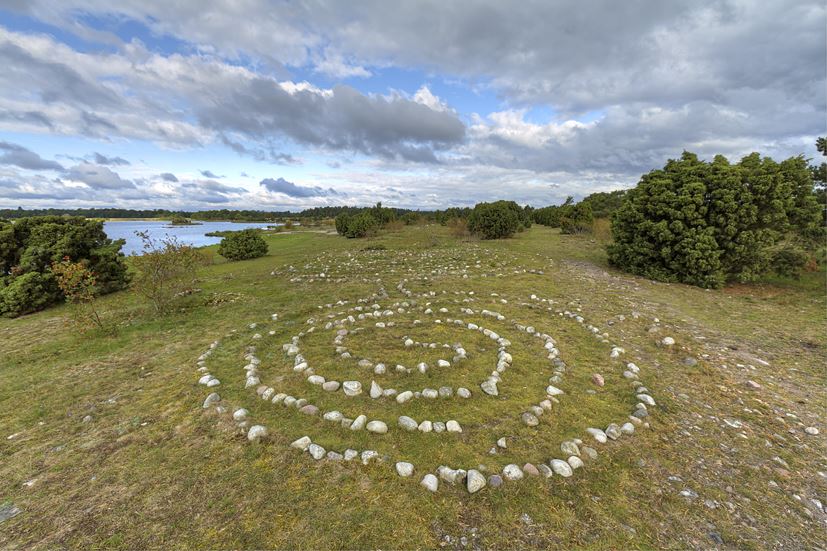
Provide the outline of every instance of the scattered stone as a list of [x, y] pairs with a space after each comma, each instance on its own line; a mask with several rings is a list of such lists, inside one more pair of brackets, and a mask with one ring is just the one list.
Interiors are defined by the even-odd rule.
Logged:
[[344, 393], [348, 396], [356, 396], [362, 393], [362, 384], [358, 381], [345, 381], [342, 386]]
[[369, 394], [372, 399], [377, 399], [383, 395], [383, 388], [374, 381], [371, 381], [371, 385], [370, 389]]
[[259, 425], [253, 425], [249, 430], [247, 436], [249, 441], [253, 442], [257, 442], [266, 437], [268, 433], [266, 427]]
[[345, 461], [350, 461], [357, 457], [359, 455], [358, 451], [351, 449], [346, 449], [343, 455]]
[[361, 454], [361, 460], [363, 465], [367, 465], [371, 460], [380, 458], [379, 453], [373, 450], [364, 450]]
[[387, 433], [388, 429], [387, 425], [382, 421], [374, 420], [367, 423], [366, 427], [367, 431], [372, 432], [378, 434], [383, 434]]
[[752, 380], [747, 380], [746, 385], [746, 386], [750, 388], [750, 389], [757, 390], [761, 388], [760, 384]]
[[591, 379], [594, 384], [600, 387], [603, 387], [605, 383], [603, 376], [600, 374], [596, 373], [594, 374], [593, 374]]
[[577, 456], [570, 456], [567, 461], [569, 465], [570, 465], [572, 469], [577, 469], [584, 466], [584, 464], [581, 458]]
[[241, 408], [236, 410], [233, 414], [233, 418], [236, 422], [240, 422], [245, 420], [249, 412], [245, 409]]
[[812, 427], [806, 427], [803, 431], [809, 435], [814, 435], [812, 436], [818, 435], [820, 431], [815, 427], [810, 426]]
[[221, 398], [219, 394], [214, 392], [208, 395], [203, 404], [203, 409], [207, 409], [213, 405], [221, 401]]
[[503, 477], [508, 480], [514, 481], [522, 479], [524, 476], [524, 474], [518, 465], [514, 464], [508, 464], [503, 469]]
[[466, 482], [467, 486], [467, 490], [472, 494], [482, 489], [486, 484], [486, 477], [476, 469], [472, 469], [467, 472], [467, 477]]
[[496, 441], [498, 447], [505, 449], [507, 448], [507, 444], [506, 439], [505, 437], [502, 437]]
[[302, 413], [309, 415], [317, 415], [320, 409], [316, 406], [311, 404], [308, 404], [303, 406], [298, 410]]
[[524, 424], [530, 427], [537, 426], [539, 423], [539, 419], [533, 414], [529, 412], [525, 412], [521, 415], [521, 419]]
[[604, 431], [605, 435], [613, 440], [617, 440], [621, 435], [620, 429], [617, 424], [611, 423]]
[[311, 443], [308, 448], [309, 453], [314, 459], [319, 460], [325, 457], [327, 451], [323, 447], [314, 443]]
[[414, 471], [414, 465], [408, 462], [396, 462], [395, 466], [397, 473], [402, 477], [408, 477], [412, 475]]
[[567, 456], [580, 456], [580, 450], [577, 444], [572, 441], [563, 441], [560, 446], [562, 453]]
[[413, 398], [413, 396], [414, 396], [412, 391], [404, 391], [396, 396], [396, 399], [397, 403], [401, 404], [406, 402]]
[[524, 472], [530, 476], [539, 476], [540, 472], [536, 466], [530, 463], [526, 463], [522, 468]]
[[541, 475], [546, 478], [549, 478], [553, 476], [553, 472], [551, 468], [547, 465], [546, 464], [542, 464], [538, 466], [538, 469]]
[[309, 436], [303, 436], [290, 444], [290, 447], [298, 449], [304, 452], [310, 446], [311, 440]]
[[673, 346], [675, 343], [675, 339], [671, 337], [667, 336], [668, 337], [664, 337], [661, 341], [661, 345], [667, 347]]
[[367, 422], [367, 417], [364, 415], [360, 415], [350, 424], [350, 430], [355, 431], [362, 430], [365, 426]]
[[461, 387], [457, 389], [457, 395], [462, 398], [466, 399], [471, 397], [471, 392], [467, 388]]
[[438, 490], [439, 482], [436, 476], [429, 473], [424, 476], [420, 483], [424, 487], [428, 490], [432, 492], [436, 492]]
[[327, 412], [322, 416], [325, 420], [333, 422], [341, 422], [344, 416], [341, 412], [333, 410], [335, 411], [331, 411]]
[[460, 433], [462, 432], [462, 428], [458, 422], [454, 420], [449, 420], [446, 424], [446, 429], [448, 432], [455, 433]]
[[11, 503], [0, 503], [0, 523], [4, 522], [22, 513], [22, 510], [18, 507]]
[[398, 419], [398, 425], [405, 430], [410, 431], [416, 431], [418, 428], [418, 424], [415, 420], [410, 417], [406, 416], [400, 416]]
[[488, 379], [479, 385], [483, 391], [487, 394], [493, 396], [498, 396], [497, 381], [493, 379]]
[[424, 433], [427, 433], [432, 432], [433, 428], [433, 424], [432, 422], [428, 420], [424, 420], [420, 424], [419, 423], [418, 430]]
[[553, 472], [563, 477], [568, 477], [572, 476], [573, 472], [571, 466], [565, 461], [557, 459], [552, 459], [549, 464]]

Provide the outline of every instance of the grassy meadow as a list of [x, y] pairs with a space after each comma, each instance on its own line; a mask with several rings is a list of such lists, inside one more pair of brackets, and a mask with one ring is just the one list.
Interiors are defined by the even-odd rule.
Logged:
[[[563, 549], [688, 548], [793, 549], [823, 546], [827, 507], [827, 455], [825, 451], [825, 272], [811, 272], [796, 281], [776, 279], [714, 291], [632, 277], [609, 268], [601, 241], [537, 226], [508, 240], [463, 241], [445, 227], [416, 225], [353, 241], [314, 230], [268, 235], [269, 256], [231, 264], [218, 257], [199, 272], [198, 291], [182, 299], [177, 312], [158, 318], [134, 293], [121, 292], [99, 299], [102, 314], [114, 333], [77, 333], [64, 306], [0, 323], [0, 508], [18, 507], [19, 514], [0, 523], [0, 548], [176, 548], [403, 549], [558, 548]], [[443, 482], [435, 494], [418, 485], [422, 476], [442, 465], [498, 472], [507, 464], [540, 463], [561, 455], [560, 441], [579, 437], [600, 454], [570, 477], [530, 477], [472, 494]], [[325, 392], [295, 373], [281, 346], [307, 327], [311, 317], [318, 329], [301, 338], [301, 351], [318, 373], [341, 382], [350, 378], [400, 389], [468, 387], [472, 399], [415, 400], [401, 406], [393, 400]], [[245, 348], [255, 343], [263, 383], [329, 410], [386, 421], [391, 430], [385, 435], [348, 431], [328, 421], [258, 399], [254, 388], [244, 389]], [[383, 308], [414, 299], [407, 313], [391, 317], [398, 325], [379, 330], [370, 319], [346, 337], [351, 361], [336, 356], [324, 315], [378, 302]], [[569, 369], [559, 386], [566, 392], [535, 428], [521, 424], [519, 414], [542, 399], [550, 372], [541, 341], [512, 327], [513, 321], [552, 335]], [[643, 382], [658, 403], [635, 434], [599, 445], [584, 430], [625, 420], [638, 401], [622, 371], [627, 361], [639, 365]], [[355, 365], [358, 358], [410, 366], [451, 356], [440, 349], [410, 350], [401, 345], [406, 336], [422, 342], [462, 343], [469, 359], [422, 373], [376, 375]], [[444, 322], [449, 316], [491, 328], [512, 341], [513, 366], [504, 373], [498, 397], [485, 397], [478, 386], [496, 365], [497, 344], [481, 334]], [[390, 459], [375, 463], [316, 461], [288, 445], [305, 434], [328, 450], [373, 449]], [[461, 435], [407, 433], [396, 428], [397, 415], [462, 423]], [[268, 438], [252, 444], [230, 416], [236, 407], [249, 409], [251, 421], [268, 427]], [[620, 360], [609, 359], [610, 347], [557, 310], [575, 312], [610, 335], [609, 341], [626, 349]], [[198, 384], [197, 359], [216, 339], [221, 342], [206, 364], [222, 384], [210, 390]], [[201, 407], [210, 391], [220, 392], [227, 414]], [[414, 477], [400, 478], [392, 467], [397, 460], [415, 464]], [[506, 323], [479, 314], [483, 308], [504, 314]], [[591, 381], [592, 373], [603, 373], [607, 384], [598, 388]], [[508, 448], [489, 453], [499, 437], [507, 437]], [[672, 348], [658, 345], [666, 335], [676, 339]], [[415, 296], [406, 298], [396, 287], [402, 282]], [[388, 296], [357, 303], [384, 289]]]

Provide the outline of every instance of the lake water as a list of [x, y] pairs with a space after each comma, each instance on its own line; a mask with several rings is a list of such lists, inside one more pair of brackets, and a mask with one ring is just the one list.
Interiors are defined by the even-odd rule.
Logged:
[[265, 228], [269, 225], [277, 225], [272, 223], [205, 222], [195, 225], [186, 225], [172, 226], [166, 221], [109, 221], [104, 223], [104, 229], [108, 237], [112, 239], [124, 239], [126, 242], [122, 249], [125, 255], [142, 254], [142, 242], [135, 233], [136, 231], [146, 232], [157, 241], [167, 236], [174, 236], [180, 243], [196, 246], [204, 246], [217, 244], [221, 241], [221, 237], [209, 237], [204, 234], [215, 231], [240, 230], [248, 228]]

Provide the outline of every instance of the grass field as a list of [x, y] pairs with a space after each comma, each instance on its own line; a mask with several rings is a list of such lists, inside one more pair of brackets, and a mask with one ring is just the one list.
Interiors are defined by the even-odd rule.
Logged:
[[[825, 451], [825, 272], [807, 273], [800, 281], [778, 280], [714, 291], [635, 278], [609, 269], [600, 243], [538, 226], [507, 241], [457, 241], [445, 227], [403, 228], [363, 241], [307, 231], [268, 236], [269, 256], [251, 261], [213, 264], [199, 272], [199, 291], [183, 299], [179, 312], [157, 319], [132, 293], [119, 293], [100, 300], [106, 321], [118, 327], [114, 334], [76, 334], [63, 307], [0, 323], [0, 512], [16, 507], [20, 513], [0, 523], [0, 548], [457, 548], [689, 548], [796, 549], [823, 546], [827, 517], [827, 455]], [[599, 452], [572, 476], [532, 477], [472, 493], [443, 481], [435, 494], [418, 485], [421, 478], [441, 465], [497, 473], [506, 465], [561, 459], [560, 442], [577, 437]], [[245, 350], [255, 345], [261, 383], [329, 410], [388, 422], [385, 436], [354, 430], [258, 398], [255, 386], [245, 389]], [[523, 425], [519, 414], [543, 399], [552, 370], [541, 340], [515, 328], [514, 322], [552, 335], [568, 368], [559, 386], [565, 392], [534, 428]], [[631, 381], [622, 375], [628, 361], [640, 366], [640, 379], [658, 403], [633, 434], [599, 445], [584, 430], [625, 422], [637, 403]], [[329, 379], [362, 381], [363, 395], [352, 397], [308, 384], [281, 347], [301, 332], [300, 350], [316, 373]], [[497, 364], [497, 343], [479, 332], [448, 322], [448, 317], [488, 327], [511, 341], [512, 366], [502, 374], [499, 397], [485, 396], [479, 386]], [[400, 406], [392, 397], [373, 400], [366, 395], [371, 381], [397, 390], [467, 386], [470, 398], [416, 399]], [[386, 460], [368, 463], [315, 460], [288, 445], [305, 434], [328, 450], [376, 450]], [[373, 309], [394, 309], [393, 327], [376, 328], [377, 319], [355, 320], [344, 343], [353, 358], [338, 355], [326, 322]], [[459, 420], [462, 434], [404, 432], [395, 425], [399, 414], [422, 420]], [[239, 406], [249, 410], [250, 423], [265, 425], [270, 435], [252, 444], [231, 416]], [[205, 366], [222, 384], [210, 389], [198, 384], [197, 358], [215, 341], [220, 341]], [[469, 356], [441, 369], [435, 363], [454, 354], [442, 344], [462, 344]], [[356, 365], [359, 357], [389, 364], [384, 375]], [[225, 414], [201, 405], [212, 390], [220, 393]], [[413, 368], [421, 360], [432, 366], [427, 373], [395, 373], [395, 363]], [[413, 462], [416, 471], [410, 479], [396, 475], [394, 461]], [[406, 337], [439, 345], [428, 349], [403, 346]], [[609, 335], [604, 343], [583, 326], [589, 322]], [[488, 453], [500, 436], [507, 438], [509, 448]], [[608, 356], [613, 344], [626, 349], [618, 360]], [[590, 382], [593, 372], [605, 376], [603, 388]], [[504, 322], [482, 314], [483, 308], [503, 314]], [[659, 346], [665, 336], [675, 338], [675, 346]], [[558, 312], [582, 315], [584, 324]]]

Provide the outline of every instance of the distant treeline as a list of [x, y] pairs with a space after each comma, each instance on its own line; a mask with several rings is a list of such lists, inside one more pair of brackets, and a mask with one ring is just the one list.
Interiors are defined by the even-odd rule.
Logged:
[[[224, 209], [200, 211], [176, 211], [164, 209], [81, 208], [71, 209], [50, 208], [46, 209], [0, 209], [0, 219], [15, 219], [36, 216], [80, 216], [88, 218], [138, 218], [185, 219], [203, 221], [241, 221], [245, 222], [272, 221], [287, 219], [320, 220], [333, 219], [343, 213], [356, 214], [374, 207], [327, 206], [306, 209], [299, 212], [281, 211], [239, 210]], [[466, 218], [471, 212], [470, 208], [453, 207], [444, 210], [432, 211], [420, 211], [408, 209], [394, 208], [386, 209], [393, 212], [394, 219], [433, 221], [441, 223], [457, 218]]]
[[[327, 206], [306, 209], [299, 212], [225, 209], [198, 211], [184, 211], [161, 209], [87, 208], [11, 209], [0, 209], [0, 219], [15, 219], [34, 216], [58, 216], [62, 215], [109, 219], [130, 218], [186, 219], [200, 221], [214, 221], [265, 222], [289, 219], [312, 220], [334, 219], [344, 213], [355, 215], [375, 207]], [[467, 219], [473, 209], [468, 207], [451, 207], [443, 210], [424, 211], [398, 208], [385, 208], [392, 213], [393, 219], [401, 220], [407, 224], [422, 222], [433, 222], [444, 224], [454, 219]], [[626, 191], [617, 191], [609, 193], [596, 193], [590, 195], [580, 202], [590, 204], [595, 218], [609, 217], [619, 206]], [[561, 207], [555, 206], [536, 209], [525, 205], [524, 210], [528, 213], [533, 213], [534, 222], [545, 224], [544, 215]], [[564, 205], [573, 204], [570, 197]]]

